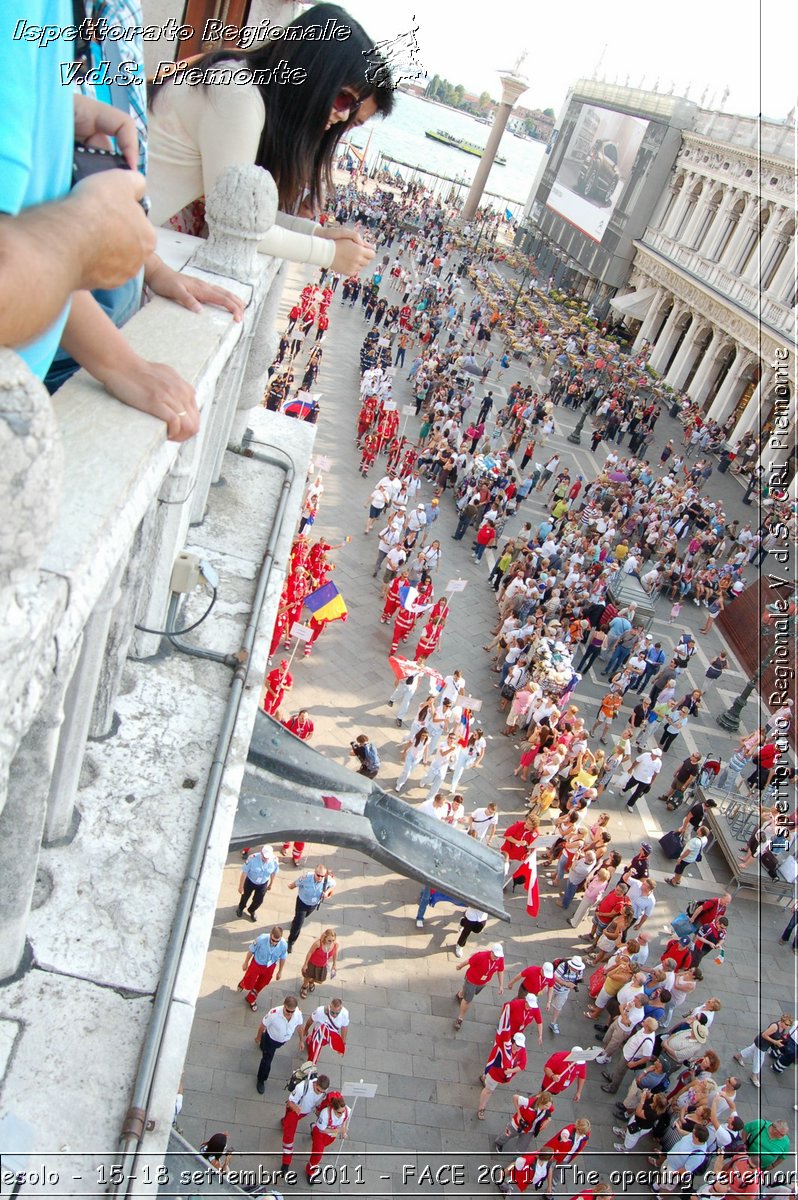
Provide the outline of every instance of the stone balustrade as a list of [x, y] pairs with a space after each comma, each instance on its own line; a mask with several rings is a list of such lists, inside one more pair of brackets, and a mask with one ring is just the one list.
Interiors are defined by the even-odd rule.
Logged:
[[[116, 1144], [178, 894], [230, 682], [230, 668], [165, 649], [161, 637], [134, 628], [164, 629], [174, 559], [185, 547], [211, 562], [221, 577], [213, 615], [188, 640], [229, 655], [240, 647], [284, 474], [278, 469], [234, 453], [248, 424], [260, 442], [287, 449], [296, 471], [237, 721], [188, 945], [194, 953], [181, 971], [181, 993], [160, 1083], [163, 1143], [168, 1135], [170, 1095], [176, 1089], [254, 718], [257, 710], [271, 633], [310, 458], [314, 428], [259, 407], [276, 340], [272, 332], [282, 263], [258, 253], [257, 245], [276, 219], [276, 190], [270, 176], [255, 167], [230, 168], [208, 199], [208, 242], [160, 230], [159, 251], [172, 264], [236, 291], [247, 303], [243, 322], [210, 305], [195, 314], [164, 299], [151, 299], [123, 329], [130, 345], [145, 358], [171, 365], [196, 388], [202, 430], [185, 445], [166, 441], [164, 423], [118, 403], [81, 371], [51, 399], [14, 353], [0, 350], [0, 450], [5, 468], [0, 486], [0, 670], [4, 699], [0, 752], [0, 1042], [15, 1049], [0, 1060], [5, 1109], [32, 1125], [39, 1152]], [[73, 1080], [81, 1097], [66, 1105], [58, 1087], [40, 1087], [43, 1047], [47, 1046], [49, 1079]], [[207, 609], [208, 595], [188, 594], [178, 624], [188, 625]]]

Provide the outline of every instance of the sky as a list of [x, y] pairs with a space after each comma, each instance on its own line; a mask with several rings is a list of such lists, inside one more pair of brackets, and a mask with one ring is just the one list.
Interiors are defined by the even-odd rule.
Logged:
[[798, 44], [798, 4], [793, 0], [733, 0], [721, 5], [714, 0], [669, 0], [656, 6], [628, 0], [615, 0], [611, 5], [593, 0], [571, 0], [545, 4], [534, 0], [501, 0], [495, 7], [469, 0], [368, 0], [340, 0], [376, 41], [397, 36], [417, 24], [421, 63], [431, 77], [434, 72], [474, 92], [489, 91], [495, 99], [500, 93], [496, 72], [512, 67], [522, 50], [529, 52], [523, 70], [531, 85], [519, 102], [523, 107], [560, 109], [570, 85], [581, 77], [603, 76], [610, 82], [653, 89], [657, 79], [659, 92], [676, 91], [699, 103], [706, 88], [704, 104], [719, 109], [725, 88], [730, 90], [723, 111], [783, 119], [795, 107], [798, 84], [795, 49]]

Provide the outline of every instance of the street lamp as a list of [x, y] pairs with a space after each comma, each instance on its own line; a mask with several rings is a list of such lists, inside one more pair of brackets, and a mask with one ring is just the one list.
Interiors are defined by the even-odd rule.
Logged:
[[519, 284], [511, 311], [515, 314], [520, 298], [530, 274], [530, 267], [525, 267], [522, 278]]
[[[776, 653], [777, 641], [775, 636], [771, 641], [769, 647], [759, 663], [755, 673], [729, 708], [716, 718], [716, 723], [725, 730], [733, 733], [739, 731], [740, 720], [748, 700], [757, 687], [762, 676], [771, 664]], [[798, 606], [798, 595], [793, 597], [785, 613], [779, 605], [767, 605], [762, 617], [762, 638], [769, 632], [773, 618], [780, 618], [784, 623], [784, 627], [780, 630], [781, 640], [786, 645], [792, 644], [792, 634], [795, 629]]]
[[577, 424], [573, 431], [568, 435], [567, 440], [570, 444], [581, 445], [581, 434], [585, 424], [588, 414], [587, 406], [583, 404], [583, 409]]

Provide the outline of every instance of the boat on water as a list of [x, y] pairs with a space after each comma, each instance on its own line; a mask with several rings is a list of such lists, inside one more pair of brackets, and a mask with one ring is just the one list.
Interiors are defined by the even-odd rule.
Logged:
[[[425, 130], [425, 136], [431, 139], [477, 157], [481, 158], [484, 153], [484, 148], [469, 142], [463, 139], [456, 138], [444, 130]], [[495, 158], [495, 163], [499, 165], [506, 165], [506, 159], [500, 155]]]

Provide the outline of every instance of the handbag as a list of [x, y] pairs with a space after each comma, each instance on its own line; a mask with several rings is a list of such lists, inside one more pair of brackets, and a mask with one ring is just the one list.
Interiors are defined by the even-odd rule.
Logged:
[[778, 875], [779, 863], [775, 853], [769, 848], [761, 852], [760, 861], [763, 868], [772, 879], [776, 879]]
[[501, 688], [500, 695], [505, 699], [512, 700], [515, 694], [515, 688], [506, 682]]
[[721, 668], [717, 666], [717, 660], [713, 660], [708, 667], [705, 674], [708, 679], [716, 679], [720, 677], [722, 673]]
[[603, 987], [606, 977], [606, 972], [602, 964], [596, 968], [590, 977], [588, 985], [588, 993], [591, 998], [595, 999]]
[[696, 931], [694, 925], [689, 916], [685, 913], [680, 913], [674, 919], [671, 924], [674, 934], [679, 938], [693, 937]]

